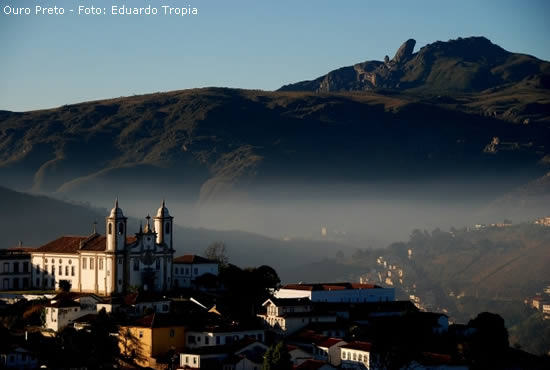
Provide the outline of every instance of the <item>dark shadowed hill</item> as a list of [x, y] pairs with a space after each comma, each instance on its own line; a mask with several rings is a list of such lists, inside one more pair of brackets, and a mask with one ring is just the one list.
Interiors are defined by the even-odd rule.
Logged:
[[517, 84], [545, 88], [550, 88], [550, 63], [538, 59], [532, 56], [509, 52], [483, 37], [469, 37], [443, 42], [439, 41], [426, 45], [414, 54], [415, 40], [409, 39], [399, 49], [391, 60], [387, 55], [383, 61], [368, 61], [335, 70], [314, 80], [300, 82], [283, 86], [280, 91], [311, 91], [324, 92], [347, 91], [360, 91], [381, 89], [425, 91], [444, 93], [469, 92], [479, 92], [489, 89]]

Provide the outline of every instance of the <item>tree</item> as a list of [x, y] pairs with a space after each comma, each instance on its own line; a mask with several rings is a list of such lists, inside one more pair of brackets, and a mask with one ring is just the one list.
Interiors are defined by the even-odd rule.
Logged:
[[206, 258], [216, 261], [222, 266], [227, 266], [229, 258], [226, 255], [226, 247], [225, 243], [217, 241], [211, 244], [207, 247], [204, 253]]
[[288, 370], [292, 369], [291, 357], [287, 349], [285, 344], [281, 341], [274, 346], [270, 346], [266, 352], [264, 356], [264, 362], [263, 360], [262, 370]]
[[71, 290], [72, 285], [70, 280], [60, 280], [59, 285], [60, 289], [64, 292], [67, 292]]

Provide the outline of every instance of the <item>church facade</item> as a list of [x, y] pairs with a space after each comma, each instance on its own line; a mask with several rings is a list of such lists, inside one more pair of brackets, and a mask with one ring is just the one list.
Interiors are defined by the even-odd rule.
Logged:
[[148, 215], [146, 225], [133, 236], [127, 235], [127, 220], [118, 204], [118, 199], [106, 220], [106, 232], [104, 236], [94, 231], [90, 236], [63, 236], [44, 245], [31, 252], [32, 287], [36, 289], [59, 289], [65, 280], [71, 284], [71, 291], [110, 295], [116, 293], [125, 293], [131, 286], [155, 291], [167, 291], [173, 286], [173, 260], [174, 254], [172, 230], [174, 221], [163, 201], [152, 222]]

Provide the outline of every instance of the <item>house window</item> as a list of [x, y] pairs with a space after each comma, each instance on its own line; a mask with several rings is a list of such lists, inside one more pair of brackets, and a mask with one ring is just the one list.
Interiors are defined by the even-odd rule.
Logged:
[[62, 264], [62, 259], [59, 259], [59, 264]]
[[14, 289], [18, 289], [19, 287], [19, 278], [14, 278], [13, 281], [13, 287]]
[[75, 266], [71, 266], [71, 276], [75, 276]]
[[209, 343], [209, 337], [207, 336], [205, 336], [205, 340], [204, 341], [205, 345], [208, 345]]
[[62, 276], [62, 267], [60, 264], [59, 269], [59, 275]]
[[52, 258], [51, 261], [52, 265], [53, 264], [55, 263], [55, 259]]
[[68, 264], [71, 265], [72, 264], [72, 260], [68, 260]]
[[174, 329], [170, 329], [170, 337], [174, 337], [175, 335], [175, 330]]
[[92, 258], [90, 258], [90, 269], [93, 270], [94, 268], [94, 259]]
[[343, 351], [342, 354], [342, 359], [344, 359], [345, 361], [347, 353], [348, 352]]
[[83, 258], [82, 261], [82, 269], [87, 269], [87, 258]]
[[103, 270], [104, 259], [103, 258], [99, 258], [99, 262], [98, 264], [99, 266], [98, 265], [99, 270]]
[[4, 263], [3, 272], [5, 273], [9, 272], [9, 263], [5, 262], [7, 263]]
[[38, 264], [36, 267], [36, 273], [39, 274], [40, 274], [40, 267]]
[[51, 273], [54, 277], [55, 273], [55, 266], [52, 266], [51, 269]]
[[143, 338], [143, 331], [139, 331], [139, 338]]
[[65, 275], [68, 276], [69, 274], [69, 266], [65, 266]]
[[133, 270], [135, 271], [139, 271], [139, 260], [136, 258], [134, 258], [133, 261]]

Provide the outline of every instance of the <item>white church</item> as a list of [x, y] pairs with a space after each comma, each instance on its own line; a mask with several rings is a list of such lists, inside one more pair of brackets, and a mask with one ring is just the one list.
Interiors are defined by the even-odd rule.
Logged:
[[71, 291], [93, 293], [101, 295], [110, 295], [114, 293], [125, 293], [129, 287], [138, 287], [153, 291], [167, 291], [173, 286], [172, 264], [174, 255], [172, 232], [173, 220], [163, 201], [154, 218], [152, 226], [148, 215], [146, 225], [133, 236], [127, 236], [127, 220], [118, 204], [118, 199], [106, 220], [106, 235], [102, 235], [94, 231], [90, 236], [63, 236], [46, 244], [31, 252], [32, 274], [32, 287], [38, 289], [59, 289], [61, 281], [65, 280], [71, 283]]

